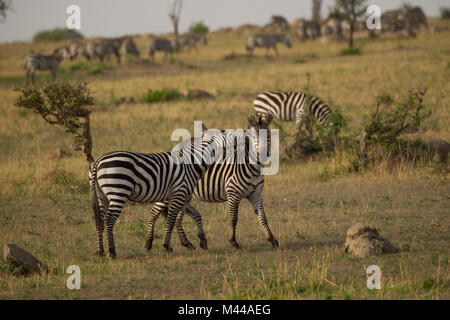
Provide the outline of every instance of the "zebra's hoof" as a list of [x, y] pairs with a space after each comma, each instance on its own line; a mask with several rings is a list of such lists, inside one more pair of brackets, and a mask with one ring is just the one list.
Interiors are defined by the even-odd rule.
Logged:
[[173, 252], [173, 250], [170, 245], [163, 245], [167, 252], [171, 252], [169, 253]]
[[150, 242], [146, 242], [144, 246], [144, 248], [146, 251], [150, 251], [152, 247], [152, 243]]
[[201, 240], [200, 243], [201, 244], [199, 244], [202, 249], [207, 250], [207, 241], [205, 240]]
[[240, 248], [239, 244], [237, 242], [233, 241], [231, 242], [233, 246], [236, 250], [239, 250]]
[[116, 253], [114, 249], [111, 249], [110, 251], [109, 249], [109, 253], [108, 257], [112, 260], [114, 260], [116, 257]]
[[184, 244], [183, 245], [183, 246], [190, 250], [196, 250], [196, 248], [193, 244], [189, 242], [190, 243]]
[[275, 239], [271, 240], [268, 241], [271, 241], [272, 245], [272, 248], [277, 249], [275, 248], [279, 248], [279, 242]]
[[96, 256], [103, 257], [105, 256], [105, 252], [103, 251], [97, 251], [95, 254]]

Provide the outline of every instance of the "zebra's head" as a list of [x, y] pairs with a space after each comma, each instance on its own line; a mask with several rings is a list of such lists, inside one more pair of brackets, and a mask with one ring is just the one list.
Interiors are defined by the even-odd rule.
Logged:
[[55, 49], [52, 54], [52, 56], [56, 57], [58, 60], [69, 59], [73, 59], [71, 58], [72, 56], [70, 50], [70, 48], [66, 46]]
[[273, 119], [272, 115], [268, 114], [259, 114], [255, 115], [250, 115], [248, 119], [248, 129], [247, 131], [249, 139], [249, 143], [250, 157], [252, 157], [252, 153], [256, 151], [256, 163], [261, 164], [265, 163], [267, 159], [270, 155], [271, 145], [271, 141], [270, 124]]

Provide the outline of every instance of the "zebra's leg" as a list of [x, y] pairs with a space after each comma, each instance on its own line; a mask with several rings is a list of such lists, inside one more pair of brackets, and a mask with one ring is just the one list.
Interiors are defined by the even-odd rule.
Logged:
[[27, 70], [26, 73], [26, 86], [30, 85], [29, 84], [29, 82], [30, 70]]
[[166, 222], [166, 227], [164, 241], [163, 243], [164, 249], [165, 247], [168, 252], [172, 252], [173, 250], [170, 245], [171, 235], [172, 232], [175, 225], [175, 221], [180, 210], [185, 206], [186, 202], [183, 200], [176, 200], [174, 199], [170, 201], [168, 210], [168, 214]]
[[52, 69], [50, 70], [51, 82], [54, 82], [55, 81], [55, 77], [56, 71], [55, 69]]
[[95, 221], [96, 225], [97, 245], [97, 256], [103, 256], [105, 255], [103, 243], [103, 233], [105, 226], [105, 218], [109, 205], [107, 199], [102, 197], [101, 193], [99, 198], [95, 189], [94, 191], [95, 185], [91, 192], [91, 199], [94, 212]]
[[177, 230], [177, 232], [179, 236], [181, 245], [191, 250], [195, 250], [195, 246], [189, 241], [183, 229], [182, 224], [183, 219], [184, 215], [183, 211], [180, 211], [176, 217], [175, 226]]
[[115, 259], [116, 255], [114, 239], [113, 233], [113, 229], [115, 222], [118, 218], [123, 208], [124, 202], [122, 201], [119, 202], [113, 199], [110, 199], [109, 206], [104, 219], [105, 224], [106, 236], [106, 246], [108, 251], [108, 255], [110, 259]]
[[33, 70], [31, 73], [31, 80], [33, 85], [35, 85], [35, 73]]
[[229, 195], [228, 193], [228, 198], [229, 220], [230, 224], [229, 235], [229, 240], [233, 246], [237, 249], [240, 249], [240, 247], [236, 240], [235, 233], [236, 235], [236, 228], [238, 220], [238, 213], [240, 201], [241, 199], [238, 197], [234, 195]]
[[267, 240], [272, 243], [272, 247], [274, 248], [278, 248], [279, 247], [279, 243], [278, 242], [274, 237], [268, 225], [267, 219], [265, 214], [262, 197], [260, 193], [253, 193], [248, 199], [248, 200], [252, 205], [255, 213], [258, 217], [259, 222], [265, 231]]
[[202, 249], [207, 250], [207, 241], [204, 230], [203, 229], [202, 219], [200, 214], [195, 208], [190, 205], [186, 205], [184, 209], [184, 212], [190, 216], [194, 221], [197, 227], [198, 232], [197, 235], [200, 240], [199, 244]]
[[148, 251], [151, 251], [154, 235], [154, 227], [155, 223], [161, 213], [165, 217], [167, 214], [168, 203], [164, 202], [157, 202], [153, 207], [149, 214], [148, 219], [147, 232], [145, 244], [144, 248]]
[[275, 51], [277, 56], [279, 56], [279, 52], [277, 48], [276, 43], [273, 47]]

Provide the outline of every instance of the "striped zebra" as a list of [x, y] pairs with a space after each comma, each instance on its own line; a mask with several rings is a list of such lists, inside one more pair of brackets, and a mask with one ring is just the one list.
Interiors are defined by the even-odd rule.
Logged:
[[248, 52], [253, 53], [255, 47], [266, 47], [266, 57], [270, 48], [274, 49], [277, 55], [279, 54], [277, 47], [277, 42], [282, 42], [289, 48], [293, 47], [292, 46], [290, 39], [288, 35], [266, 34], [259, 34], [255, 35], [251, 35], [247, 37], [246, 44], [246, 48]]
[[208, 44], [206, 36], [207, 35], [203, 33], [199, 35], [194, 34], [190, 34], [184, 35], [179, 38], [179, 42], [181, 46], [189, 47], [188, 48], [188, 52], [189, 52], [193, 49], [194, 49], [198, 52], [197, 43], [199, 42], [204, 45], [206, 46]]
[[[268, 152], [270, 148], [270, 133], [269, 126], [272, 119], [270, 115], [266, 117], [260, 116], [249, 116], [249, 128], [254, 130], [256, 134], [253, 138], [248, 138], [243, 150], [239, 148], [235, 141], [243, 141], [246, 133], [240, 132], [225, 133], [228, 144], [234, 148], [234, 160], [238, 157], [237, 152], [244, 151], [245, 162], [241, 163], [236, 162], [227, 163], [227, 158], [221, 163], [216, 163], [210, 167], [198, 182], [194, 191], [194, 197], [200, 201], [216, 203], [223, 202], [228, 202], [229, 219], [229, 240], [235, 248], [239, 250], [239, 245], [236, 240], [236, 227], [238, 219], [238, 210], [241, 199], [246, 199], [251, 203], [260, 223], [266, 234], [267, 240], [275, 247], [279, 246], [278, 242], [274, 237], [268, 225], [263, 205], [262, 192], [264, 185], [264, 178], [261, 173], [262, 165], [261, 161], [249, 161], [249, 159], [258, 159], [254, 152], [260, 152], [265, 147]], [[193, 218], [198, 228], [200, 237], [202, 230], [200, 214], [188, 204], [176, 219], [176, 226], [182, 245], [191, 249], [195, 248], [188, 240], [182, 227], [183, 212], [187, 214]], [[147, 230], [146, 248], [149, 249], [153, 240], [154, 224], [160, 214], [167, 216], [168, 202], [159, 202], [154, 205], [149, 215]], [[268, 129], [267, 145], [259, 145], [259, 129]], [[250, 141], [257, 144], [256, 148], [249, 148]], [[206, 249], [206, 243], [199, 242], [202, 248]]]
[[139, 58], [140, 54], [135, 43], [131, 37], [126, 37], [122, 42], [120, 48], [121, 53], [126, 57], [129, 55], [131, 55], [135, 57], [137, 59]]
[[88, 53], [86, 47], [87, 47], [86, 44], [78, 43], [75, 43], [71, 44], [69, 48], [70, 48], [71, 59], [75, 59], [79, 57], [77, 56], [83, 56], [85, 59], [90, 60], [91, 60], [91, 58]]
[[182, 142], [178, 145], [178, 151], [148, 154], [124, 151], [117, 151], [102, 155], [92, 164], [88, 174], [91, 187], [91, 198], [96, 224], [98, 255], [104, 255], [103, 238], [103, 231], [106, 230], [106, 244], [109, 257], [114, 259], [116, 255], [113, 233], [114, 224], [122, 211], [124, 205], [127, 200], [143, 203], [162, 201], [167, 201], [169, 206], [164, 241], [163, 245], [167, 251], [172, 251], [170, 244], [171, 233], [175, 224], [175, 220], [179, 212], [190, 200], [197, 181], [213, 163], [210, 161], [214, 148], [220, 148], [223, 139], [222, 135], [205, 132], [201, 138], [193, 138]]
[[24, 63], [25, 71], [26, 69], [26, 85], [28, 85], [30, 76], [32, 82], [34, 86], [35, 82], [34, 77], [36, 71], [39, 70], [43, 71], [48, 70], [50, 71], [51, 81], [55, 80], [56, 71], [59, 65], [63, 59], [67, 58], [71, 58], [70, 50], [69, 47], [61, 47], [56, 49], [49, 55], [44, 55], [32, 53], [26, 56]]
[[118, 65], [121, 59], [119, 50], [121, 41], [120, 39], [99, 39], [101, 40], [96, 40], [88, 43], [86, 47], [86, 52], [92, 60], [97, 59], [103, 62], [105, 58], [109, 59], [111, 55], [115, 55]]
[[312, 129], [308, 121], [305, 121], [307, 117], [314, 116], [319, 124], [323, 124], [332, 111], [326, 103], [318, 97], [301, 92], [291, 92], [267, 91], [258, 95], [254, 101], [254, 108], [257, 114], [269, 114], [282, 121], [294, 121], [295, 119], [298, 133], [302, 128], [304, 123], [309, 134], [312, 137]]
[[174, 52], [174, 48], [172, 44], [169, 40], [162, 38], [153, 38], [155, 39], [150, 39], [147, 46], [149, 55], [153, 62], [155, 59], [155, 55], [156, 51], [161, 51], [165, 53], [165, 57], [166, 61], [169, 53], [171, 56]]

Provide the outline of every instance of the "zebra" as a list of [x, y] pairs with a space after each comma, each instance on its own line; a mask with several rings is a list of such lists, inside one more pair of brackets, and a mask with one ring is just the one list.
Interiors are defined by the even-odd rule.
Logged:
[[179, 40], [181, 46], [186, 46], [188, 47], [188, 51], [189, 53], [193, 47], [196, 51], [198, 51], [197, 46], [197, 42], [199, 42], [206, 46], [208, 44], [206, 36], [207, 35], [203, 33], [199, 35], [193, 34], [192, 36], [191, 34], [185, 35], [180, 37]]
[[302, 129], [304, 123], [309, 134], [312, 137], [312, 129], [308, 121], [305, 121], [308, 116], [314, 116], [319, 124], [323, 124], [332, 111], [328, 105], [323, 100], [316, 96], [301, 92], [291, 92], [267, 91], [258, 95], [254, 101], [254, 108], [257, 114], [269, 114], [282, 121], [296, 121], [297, 133]]
[[267, 56], [269, 49], [272, 48], [274, 49], [277, 55], [279, 55], [277, 48], [277, 42], [283, 42], [288, 48], [292, 47], [289, 36], [287, 35], [265, 34], [258, 34], [256, 35], [251, 35], [247, 37], [246, 46], [247, 51], [253, 54], [254, 47], [266, 47], [266, 56]]
[[82, 56], [88, 60], [91, 60], [91, 58], [88, 53], [86, 48], [86, 44], [74, 43], [68, 48], [70, 49], [71, 59], [76, 59], [79, 55]]
[[33, 85], [35, 84], [34, 77], [36, 70], [49, 70], [52, 83], [55, 79], [56, 71], [59, 65], [64, 58], [71, 58], [70, 50], [69, 47], [61, 47], [56, 49], [49, 55], [44, 55], [32, 53], [26, 56], [24, 63], [25, 71], [26, 69], [26, 85], [28, 85], [30, 76], [32, 81]]
[[173, 55], [174, 51], [174, 48], [172, 44], [169, 40], [162, 38], [153, 38], [155, 39], [150, 39], [147, 46], [150, 58], [154, 61], [155, 59], [155, 55], [156, 51], [163, 51], [165, 54], [165, 58], [167, 61], [168, 55], [169, 54]]
[[[113, 260], [116, 256], [113, 232], [114, 224], [122, 211], [124, 205], [127, 200], [143, 203], [165, 201], [169, 203], [166, 231], [163, 246], [171, 253], [170, 241], [171, 235], [178, 212], [190, 201], [196, 182], [205, 172], [208, 166], [212, 165], [211, 158], [214, 148], [220, 148], [222, 141], [222, 135], [205, 132], [201, 138], [193, 138], [179, 143], [177, 152], [167, 152], [147, 154], [125, 151], [116, 151], [102, 155], [90, 166], [89, 175], [89, 180], [91, 187], [91, 200], [96, 223], [97, 245], [97, 254], [101, 256], [105, 254], [103, 244], [103, 231], [106, 231], [106, 244], [109, 257]], [[184, 154], [190, 159], [185, 160]], [[188, 150], [192, 156], [189, 158]], [[206, 240], [203, 232], [202, 237]]]
[[[253, 115], [248, 118], [249, 128], [257, 133], [254, 139], [258, 145], [255, 149], [246, 147], [244, 150], [246, 154], [244, 163], [229, 163], [225, 160], [224, 162], [215, 164], [207, 169], [206, 173], [203, 176], [197, 183], [193, 196], [200, 201], [216, 203], [223, 202], [228, 202], [228, 207], [230, 223], [229, 232], [229, 240], [236, 249], [241, 248], [236, 240], [236, 228], [238, 217], [239, 204], [242, 199], [246, 199], [252, 204], [254, 211], [258, 218], [260, 224], [265, 231], [267, 240], [272, 243], [273, 248], [279, 247], [279, 243], [274, 237], [268, 225], [263, 205], [262, 192], [264, 185], [264, 177], [261, 173], [262, 163], [257, 161], [253, 164], [248, 160], [256, 157], [251, 152], [256, 150], [259, 152], [264, 146], [259, 144], [259, 136], [258, 134], [260, 129], [268, 129], [272, 119], [272, 115], [254, 117]], [[154, 205], [149, 215], [147, 230], [146, 245], [147, 249], [151, 248], [151, 244], [153, 240], [154, 226], [155, 222], [160, 214], [167, 216], [168, 202], [159, 202]], [[180, 212], [175, 225], [179, 235], [181, 244], [186, 247], [192, 249], [196, 248], [188, 241], [182, 227], [183, 212]], [[243, 132], [234, 132], [227, 135], [225, 139], [235, 148], [234, 155], [236, 159], [237, 148], [235, 141], [242, 141], [245, 137]], [[196, 223], [200, 234], [202, 229], [201, 222], [201, 218], [194, 208], [189, 205], [184, 208], [184, 212], [191, 216]], [[266, 146], [266, 150], [270, 150], [270, 131], [266, 130], [269, 132]], [[200, 245], [204, 250], [205, 248], [200, 241]]]
[[129, 55], [133, 55], [137, 60], [139, 58], [140, 54], [135, 43], [131, 37], [127, 37], [122, 41], [120, 49], [121, 53], [126, 57]]
[[111, 55], [115, 55], [119, 65], [121, 59], [119, 51], [120, 45], [118, 46], [119, 39], [99, 39], [101, 40], [96, 40], [88, 43], [86, 47], [86, 52], [88, 56], [92, 59], [98, 58], [102, 63], [106, 57], [108, 60]]

